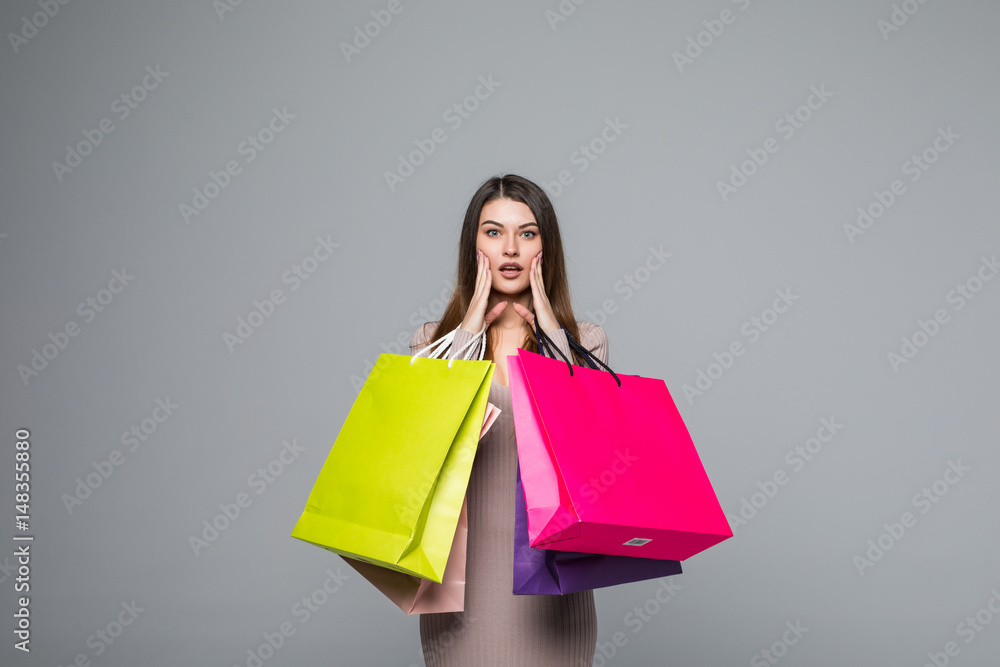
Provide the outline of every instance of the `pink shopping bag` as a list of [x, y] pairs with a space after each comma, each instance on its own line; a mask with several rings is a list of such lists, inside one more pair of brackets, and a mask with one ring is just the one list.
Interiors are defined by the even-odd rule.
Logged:
[[[530, 546], [570, 551], [664, 559], [681, 561], [732, 536], [732, 532], [688, 432], [663, 380], [620, 374], [582, 367], [519, 349], [516, 355], [507, 356], [515, 430], [527, 511]], [[585, 358], [590, 354], [570, 338], [575, 350]]]
[[468, 525], [467, 500], [462, 505], [455, 536], [440, 583], [363, 561], [341, 556], [346, 563], [355, 570], [407, 614], [416, 614], [464, 611], [464, 604]]

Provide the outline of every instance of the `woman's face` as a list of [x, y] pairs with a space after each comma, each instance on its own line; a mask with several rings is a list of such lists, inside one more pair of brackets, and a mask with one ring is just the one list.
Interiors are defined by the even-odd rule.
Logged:
[[[490, 201], [481, 210], [476, 245], [488, 257], [493, 289], [506, 294], [516, 294], [530, 289], [529, 271], [534, 257], [542, 251], [542, 243], [537, 222], [529, 207], [521, 202], [503, 198]], [[521, 269], [505, 270], [505, 265], [517, 265]]]

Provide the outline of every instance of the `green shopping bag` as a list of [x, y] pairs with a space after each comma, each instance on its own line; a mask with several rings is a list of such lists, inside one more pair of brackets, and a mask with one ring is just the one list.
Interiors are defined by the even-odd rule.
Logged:
[[[495, 365], [488, 360], [457, 359], [437, 358], [455, 337], [456, 329], [413, 356], [382, 353], [358, 395], [327, 458], [291, 536], [339, 554], [441, 583], [452, 545], [484, 419]], [[479, 343], [485, 332], [485, 326], [464, 348]]]

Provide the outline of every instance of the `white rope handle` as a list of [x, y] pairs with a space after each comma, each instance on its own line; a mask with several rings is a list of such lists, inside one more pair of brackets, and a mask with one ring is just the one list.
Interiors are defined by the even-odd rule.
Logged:
[[[427, 358], [439, 358], [451, 345], [460, 327], [456, 328], [422, 349], [412, 356], [410, 363], [412, 365], [416, 358], [422, 356], [427, 351]], [[472, 345], [482, 342], [479, 353], [479, 361], [483, 360], [485, 349], [485, 335], [486, 325], [456, 352], [456, 356], [460, 355], [460, 358], [464, 360], [471, 360], [471, 356], [475, 354], [475, 347]], [[451, 368], [451, 362], [455, 359], [451, 358], [448, 363], [448, 368]]]
[[[483, 329], [473, 335], [469, 341], [458, 350], [456, 354], [461, 354], [463, 360], [471, 360], [471, 356], [475, 354], [475, 349], [479, 346], [479, 361], [483, 360], [485, 349], [485, 334], [486, 328], [484, 324]], [[465, 347], [469, 347], [468, 355], [466, 357]], [[448, 365], [450, 369], [452, 359], [450, 359]], [[475, 347], [470, 347], [474, 344], [475, 342]], [[479, 344], [481, 340], [482, 345]]]
[[412, 356], [410, 364], [412, 365], [414, 359], [418, 357], [423, 356], [426, 351], [428, 358], [438, 358], [445, 348], [449, 347], [459, 327], [457, 327], [442, 337], [420, 350]]

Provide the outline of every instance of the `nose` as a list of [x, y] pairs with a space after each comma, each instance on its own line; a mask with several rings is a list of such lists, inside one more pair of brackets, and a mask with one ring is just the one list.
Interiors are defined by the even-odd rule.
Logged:
[[509, 257], [513, 257], [518, 255], [517, 244], [517, 239], [513, 237], [509, 237], [510, 239], [504, 250], [504, 255]]

